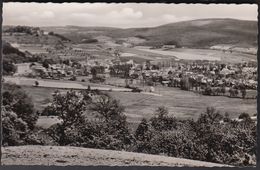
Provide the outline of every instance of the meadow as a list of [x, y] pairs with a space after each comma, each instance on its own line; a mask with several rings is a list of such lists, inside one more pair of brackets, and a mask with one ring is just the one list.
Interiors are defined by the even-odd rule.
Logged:
[[[160, 106], [164, 106], [168, 108], [169, 114], [176, 117], [180, 119], [197, 119], [200, 114], [205, 112], [207, 107], [214, 107], [224, 115], [227, 111], [231, 118], [236, 118], [243, 112], [245, 112], [252, 116], [256, 113], [256, 99], [252, 99], [230, 98], [226, 96], [206, 96], [202, 95], [189, 91], [184, 91], [177, 88], [163, 87], [155, 87], [156, 93], [161, 95], [151, 95], [143, 93], [121, 92], [108, 92], [111, 96], [120, 101], [120, 102], [125, 108], [125, 113], [127, 117], [128, 122], [134, 126], [130, 126], [135, 128], [142, 118], [151, 118], [154, 114], [155, 110]], [[32, 99], [37, 110], [42, 111], [51, 101], [53, 92], [57, 89], [53, 88], [45, 88], [35, 87], [23, 86], [23, 87], [27, 93]], [[48, 120], [44, 116], [40, 122], [41, 126], [44, 126], [44, 120], [47, 124], [49, 119]]]
[[152, 49], [140, 47], [136, 47], [137, 50], [140, 51], [161, 55], [161, 57], [174, 57], [179, 59], [190, 60], [206, 60], [219, 61], [232, 63], [236, 63], [248, 61], [252, 60], [256, 61], [256, 56], [254, 55], [242, 53], [235, 52], [229, 53], [231, 52], [224, 52], [220, 50], [201, 49], [181, 48], [174, 49], [168, 50], [156, 49]]

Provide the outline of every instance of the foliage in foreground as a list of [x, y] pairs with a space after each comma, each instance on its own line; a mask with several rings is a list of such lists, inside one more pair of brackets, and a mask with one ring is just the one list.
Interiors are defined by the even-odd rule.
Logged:
[[[92, 98], [89, 96], [93, 95], [90, 91], [80, 92], [82, 93], [77, 93], [73, 91], [70, 91], [63, 95], [58, 92], [54, 94], [53, 98], [53, 102], [50, 108], [62, 121], [62, 123], [52, 126], [49, 130], [48, 134], [60, 145], [67, 145], [89, 147], [93, 148], [112, 149], [125, 149], [130, 146], [133, 138], [128, 129], [125, 115], [123, 115], [124, 108], [120, 105], [118, 101], [113, 99], [108, 95], [104, 94], [98, 95]], [[94, 121], [89, 120], [86, 118], [90, 113], [93, 117]]]
[[[136, 131], [137, 146], [135, 151], [153, 154], [164, 154], [169, 156], [186, 158], [191, 159], [212, 162], [236, 165], [242, 166], [255, 165], [256, 163], [255, 157], [256, 153], [256, 124], [250, 120], [252, 119], [245, 118], [242, 122], [233, 121], [227, 117], [224, 120], [222, 115], [213, 108], [207, 108], [206, 112], [202, 114], [197, 121], [192, 120], [178, 121], [177, 122], [176, 128], [169, 130], [165, 130], [164, 127], [159, 129], [152, 124], [153, 117], [150, 121], [143, 119]], [[163, 118], [167, 120], [167, 117]]]
[[256, 125], [246, 113], [240, 114], [241, 122], [231, 120], [228, 114], [222, 115], [213, 108], [207, 108], [206, 112], [201, 114], [198, 120], [179, 120], [169, 114], [167, 108], [163, 107], [159, 107], [155, 112], [154, 116], [150, 120], [143, 119], [134, 133], [129, 130], [124, 112], [124, 108], [119, 102], [108, 95], [97, 91], [88, 90], [79, 92], [73, 91], [68, 91], [65, 95], [58, 91], [54, 93], [52, 103], [45, 112], [50, 111], [61, 119], [61, 123], [54, 125], [46, 130], [34, 128], [37, 117], [30, 99], [21, 88], [13, 85], [5, 86], [3, 97], [3, 134], [4, 138], [3, 143], [8, 146], [32, 144], [49, 145], [76, 146], [103, 149], [122, 150], [153, 154], [157, 154], [191, 159], [212, 162], [243, 166], [256, 165]]

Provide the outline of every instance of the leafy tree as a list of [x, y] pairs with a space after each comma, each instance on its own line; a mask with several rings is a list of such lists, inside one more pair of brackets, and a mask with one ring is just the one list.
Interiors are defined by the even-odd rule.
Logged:
[[244, 88], [240, 89], [241, 94], [243, 99], [245, 99], [246, 95], [246, 90], [247, 89]]
[[92, 67], [91, 70], [92, 78], [96, 78], [97, 74], [97, 71], [95, 67]]
[[48, 60], [45, 59], [42, 64], [43, 67], [48, 68], [49, 68], [50, 61], [49, 63]]
[[32, 100], [21, 87], [14, 84], [4, 84], [3, 100], [3, 104], [6, 108], [8, 110], [12, 111], [17, 114], [18, 118], [20, 118], [28, 124], [29, 129], [33, 129], [38, 117], [37, 113], [35, 111], [34, 106]]
[[120, 102], [114, 99], [108, 95], [106, 94], [102, 94], [104, 95], [100, 95], [93, 103], [91, 107], [91, 110], [97, 113], [98, 113], [99, 117], [105, 120], [105, 122], [109, 122], [109, 121], [113, 120], [118, 117], [123, 116], [124, 107], [118, 103]]
[[118, 64], [113, 66], [112, 66], [108, 69], [110, 69], [110, 74], [114, 76], [120, 76], [124, 78], [129, 78], [130, 68], [131, 70], [132, 65], [128, 64]]
[[176, 121], [175, 117], [168, 116], [168, 112], [169, 113], [167, 108], [163, 106], [160, 106], [155, 112], [155, 116], [150, 119], [152, 127], [156, 130], [160, 131], [165, 130], [171, 130], [176, 128]]
[[238, 90], [231, 87], [229, 90], [230, 96], [231, 97], [237, 97], [238, 93]]
[[144, 66], [146, 66], [145, 70], [150, 70], [151, 64], [150, 60], [146, 60], [146, 65]]
[[134, 140], [133, 136], [131, 135], [127, 126], [126, 117], [123, 113], [124, 112], [124, 108], [118, 101], [114, 99], [110, 96], [106, 94], [101, 94], [97, 99], [93, 101], [92, 105], [90, 108], [90, 110], [97, 114], [97, 115], [100, 119], [103, 125], [103, 129], [105, 136], [110, 138], [109, 141], [112, 140], [116, 140], [117, 146], [120, 149], [124, 148], [129, 147]]
[[190, 86], [190, 83], [188, 77], [182, 77], [180, 82], [180, 86], [181, 90], [189, 90]]
[[211, 95], [213, 91], [211, 87], [209, 86], [207, 86], [204, 91], [204, 95]]
[[67, 59], [63, 61], [62, 62], [62, 63], [69, 66], [70, 65], [70, 61], [71, 60]]
[[141, 141], [147, 138], [146, 135], [147, 131], [149, 130], [149, 126], [147, 120], [144, 118], [143, 118], [138, 126], [138, 127], [135, 132], [135, 137], [136, 139]]
[[168, 115], [169, 113], [168, 109], [166, 107], [162, 106], [160, 106], [160, 108], [159, 106], [155, 112], [156, 115], [160, 118], [162, 118]]
[[49, 32], [48, 35], [54, 35], [54, 32]]
[[52, 106], [48, 106], [46, 107], [45, 107], [41, 113], [42, 116], [57, 116], [55, 110], [54, 111]]
[[213, 107], [207, 107], [206, 112], [203, 114], [201, 114], [197, 121], [199, 123], [203, 123], [210, 124], [219, 123], [220, 121], [221, 119], [222, 121], [223, 117], [218, 110], [217, 112], [216, 109]]
[[70, 128], [74, 126], [78, 123], [84, 119], [85, 119], [83, 115], [86, 109], [87, 104], [89, 104], [91, 98], [88, 98], [80, 93], [75, 92], [77, 91], [69, 91], [64, 95], [62, 94], [58, 91], [56, 91], [53, 96], [53, 101], [49, 109], [53, 111], [53, 114], [57, 115], [62, 121], [63, 122], [55, 126], [57, 133], [55, 133], [56, 137], [56, 139], [60, 145], [65, 145], [69, 144], [68, 137], [68, 132], [70, 132]]
[[223, 119], [224, 122], [231, 122], [231, 120], [230, 116], [228, 112], [226, 112]]
[[37, 81], [35, 81], [35, 86], [39, 86], [39, 82]]
[[6, 75], [11, 75], [15, 73], [17, 69], [17, 68], [14, 64], [9, 61], [8, 61], [5, 59], [3, 59], [3, 74]]
[[224, 96], [226, 92], [226, 90], [225, 86], [222, 86], [221, 88], [221, 92]]
[[20, 118], [19, 118], [17, 114], [12, 111], [9, 110], [9, 111], [4, 108], [6, 107], [2, 107], [3, 119], [2, 117], [3, 125], [3, 145], [6, 146], [13, 146], [20, 145], [24, 143], [23, 139], [28, 131], [28, 128], [27, 123]]
[[69, 80], [74, 81], [78, 80], [77, 79], [77, 77], [73, 75]]

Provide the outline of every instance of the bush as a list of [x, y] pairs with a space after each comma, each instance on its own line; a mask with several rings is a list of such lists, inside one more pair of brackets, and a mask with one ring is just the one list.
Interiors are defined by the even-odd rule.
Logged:
[[106, 79], [105, 78], [100, 76], [96, 76], [96, 77], [90, 79], [90, 82], [93, 83], [101, 83], [105, 82]]
[[78, 80], [77, 79], [76, 76], [72, 76], [69, 80], [74, 81]]
[[241, 113], [238, 118], [241, 119], [246, 120], [250, 120], [251, 118], [249, 114], [247, 113]]

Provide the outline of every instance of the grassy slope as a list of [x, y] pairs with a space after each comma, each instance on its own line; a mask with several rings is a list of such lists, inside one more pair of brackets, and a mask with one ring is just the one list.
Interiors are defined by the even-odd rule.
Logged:
[[136, 153], [122, 151], [118, 151], [104, 150], [75, 147], [49, 146], [17, 146], [15, 147], [3, 147], [3, 156], [2, 161], [3, 165], [52, 165], [65, 166], [70, 165], [93, 166], [100, 166], [104, 165], [111, 166], [188, 166], [192, 167], [196, 166], [217, 167], [222, 167], [226, 165], [205, 162], [185, 159], [155, 155]]

